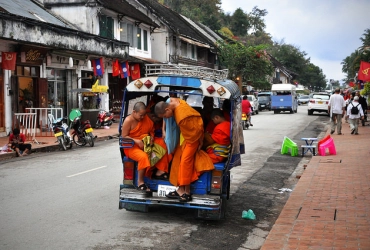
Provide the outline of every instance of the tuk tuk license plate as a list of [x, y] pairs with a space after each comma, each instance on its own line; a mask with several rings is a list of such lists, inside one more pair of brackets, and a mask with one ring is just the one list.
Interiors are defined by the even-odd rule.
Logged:
[[84, 131], [87, 133], [89, 133], [93, 131], [93, 129], [91, 128], [89, 128]]
[[318, 101], [318, 104], [323, 104], [323, 101]]
[[158, 190], [157, 195], [160, 197], [164, 197], [170, 192], [176, 191], [176, 187], [175, 186], [163, 185], [158, 185]]
[[265, 107], [265, 105], [261, 105], [261, 107]]
[[57, 137], [62, 136], [63, 133], [61, 132], [56, 133], [54, 136]]

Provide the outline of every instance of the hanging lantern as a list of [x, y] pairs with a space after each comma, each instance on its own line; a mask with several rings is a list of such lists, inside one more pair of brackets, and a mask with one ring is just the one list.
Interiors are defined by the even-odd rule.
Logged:
[[90, 71], [92, 64], [91, 66], [91, 61], [89, 60], [87, 60], [87, 69], [89, 69]]
[[69, 59], [69, 66], [70, 68], [73, 67], [73, 59], [71, 56]]

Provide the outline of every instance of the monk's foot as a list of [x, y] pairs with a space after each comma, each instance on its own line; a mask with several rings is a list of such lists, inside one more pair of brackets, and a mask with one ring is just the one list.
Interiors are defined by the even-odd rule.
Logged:
[[149, 189], [145, 183], [141, 184], [137, 187], [137, 191], [138, 190], [148, 195], [152, 195], [152, 191]]
[[179, 197], [179, 201], [182, 202], [187, 202], [192, 201], [192, 196], [190, 194], [184, 193], [180, 196]]
[[157, 170], [157, 171], [153, 173], [152, 178], [153, 179], [164, 180], [168, 180], [169, 176], [168, 173], [163, 172], [165, 171], [161, 171]]

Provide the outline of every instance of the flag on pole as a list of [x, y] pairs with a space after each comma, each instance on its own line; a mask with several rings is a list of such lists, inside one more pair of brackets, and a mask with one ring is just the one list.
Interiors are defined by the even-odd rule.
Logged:
[[120, 66], [118, 60], [116, 60], [113, 64], [112, 69], [113, 67], [112, 72], [112, 76], [119, 76], [121, 71], [120, 68]]
[[140, 66], [139, 64], [135, 64], [130, 66], [130, 70], [131, 78], [134, 80], [140, 78]]
[[16, 62], [16, 52], [2, 52], [2, 69], [7, 70], [15, 70]]
[[368, 81], [370, 81], [370, 63], [362, 61], [361, 60], [360, 68], [358, 74], [358, 80], [361, 80], [365, 82]]
[[92, 60], [92, 63], [94, 71], [94, 75], [97, 76], [102, 76], [104, 73], [104, 67], [102, 58], [98, 58], [100, 59], [96, 59]]
[[122, 63], [121, 64], [121, 78], [125, 78], [129, 76], [130, 76], [129, 65], [127, 61]]

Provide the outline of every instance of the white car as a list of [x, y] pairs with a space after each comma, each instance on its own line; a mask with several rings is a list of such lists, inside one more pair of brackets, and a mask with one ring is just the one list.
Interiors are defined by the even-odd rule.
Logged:
[[313, 93], [309, 100], [308, 105], [308, 115], [312, 115], [314, 111], [315, 112], [323, 112], [328, 114], [328, 107], [330, 96], [329, 94], [325, 93]]
[[252, 116], [254, 114], [258, 114], [259, 110], [258, 109], [259, 105], [258, 100], [254, 95], [247, 95], [247, 97], [253, 108]]

